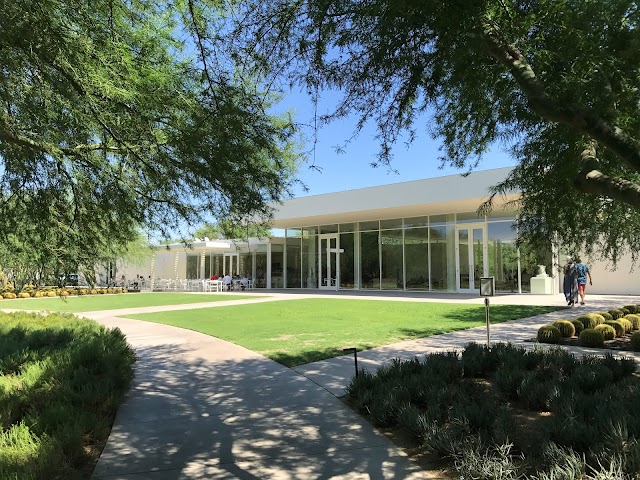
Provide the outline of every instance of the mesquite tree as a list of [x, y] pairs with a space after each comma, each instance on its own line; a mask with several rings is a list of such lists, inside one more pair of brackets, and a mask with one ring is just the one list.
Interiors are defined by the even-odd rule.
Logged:
[[260, 78], [244, 75], [234, 59], [220, 47], [226, 29], [220, 4], [202, 0], [22, 0], [0, 2], [0, 242], [34, 248], [46, 256], [58, 258], [61, 271], [101, 260], [115, 245], [124, 246], [143, 229], [176, 236], [176, 228], [199, 224], [213, 215], [223, 219], [231, 215], [268, 218], [271, 203], [283, 199], [293, 182], [297, 159], [293, 146], [294, 125], [286, 118], [269, 114], [273, 97], [260, 89]]
[[325, 89], [337, 89], [345, 93], [339, 106], [325, 120], [358, 113], [361, 125], [374, 121], [378, 128], [381, 147], [378, 163], [388, 165], [392, 148], [401, 133], [410, 136], [422, 128], [443, 140], [442, 160], [468, 170], [475, 167], [489, 146], [499, 143], [510, 150], [518, 164], [508, 179], [494, 188], [496, 194], [515, 189], [521, 191], [519, 227], [524, 237], [549, 239], [555, 231], [563, 242], [602, 252], [615, 259], [628, 248], [637, 253], [640, 249], [640, 17], [637, 2], [625, 0], [318, 0], [250, 0], [237, 7], [235, 45], [249, 58], [277, 78], [303, 82], [313, 96]]

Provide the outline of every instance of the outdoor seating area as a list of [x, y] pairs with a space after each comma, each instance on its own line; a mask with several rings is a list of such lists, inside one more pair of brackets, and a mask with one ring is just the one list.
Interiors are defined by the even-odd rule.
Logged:
[[140, 283], [139, 290], [164, 291], [197, 292], [206, 292], [213, 293], [227, 291], [240, 291], [253, 290], [254, 286], [252, 279], [244, 277], [239, 277], [233, 278], [229, 277], [228, 281], [222, 278], [213, 280], [205, 279], [176, 280], [174, 279], [157, 279], [153, 281]]

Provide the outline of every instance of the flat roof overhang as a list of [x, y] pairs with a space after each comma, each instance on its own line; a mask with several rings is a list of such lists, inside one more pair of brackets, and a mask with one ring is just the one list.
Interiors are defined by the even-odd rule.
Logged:
[[[474, 172], [466, 176], [456, 175], [406, 182], [321, 195], [308, 196], [289, 200], [277, 207], [271, 224], [275, 228], [290, 228], [351, 222], [445, 214], [476, 211], [489, 197], [489, 188], [505, 178], [513, 168], [502, 168], [490, 170]], [[494, 198], [494, 216], [500, 216], [500, 211], [506, 203], [519, 198], [519, 193], [515, 193]]]

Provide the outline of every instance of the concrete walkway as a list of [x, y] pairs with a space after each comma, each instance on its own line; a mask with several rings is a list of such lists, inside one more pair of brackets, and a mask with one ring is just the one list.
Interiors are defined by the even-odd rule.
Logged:
[[[94, 472], [94, 479], [164, 480], [168, 479], [388, 479], [431, 478], [406, 457], [402, 451], [335, 397], [342, 395], [354, 372], [352, 355], [300, 366], [292, 370], [244, 348], [206, 335], [169, 326], [116, 317], [133, 313], [222, 306], [229, 302], [204, 303], [81, 314], [109, 326], [120, 328], [138, 353], [134, 385], [119, 410], [110, 437]], [[359, 353], [359, 366], [372, 370], [394, 358], [407, 358], [441, 350], [461, 350], [469, 341], [486, 342], [486, 330], [482, 327], [378, 348]], [[592, 297], [587, 306], [492, 326], [492, 340], [522, 343], [534, 337], [539, 326], [560, 318], [574, 318], [583, 313], [608, 309], [626, 304], [640, 304], [640, 297]], [[401, 301], [431, 301], [463, 303], [483, 303], [477, 296], [421, 295], [353, 295], [340, 292], [336, 297]], [[563, 305], [561, 297], [523, 295], [494, 297], [491, 304]], [[270, 297], [233, 301], [233, 304], [326, 296], [307, 292], [273, 292]]]
[[84, 314], [108, 326], [116, 326], [122, 330], [138, 354], [135, 382], [118, 412], [110, 437], [94, 471], [94, 479], [166, 480], [171, 479], [402, 479], [425, 478], [422, 470], [405, 456], [402, 451], [326, 390], [290, 369], [242, 347], [203, 334], [169, 326], [96, 314]]

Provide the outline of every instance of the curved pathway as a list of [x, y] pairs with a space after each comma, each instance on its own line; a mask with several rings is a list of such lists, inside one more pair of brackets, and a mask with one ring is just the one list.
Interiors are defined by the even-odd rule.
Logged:
[[142, 480], [189, 479], [404, 479], [425, 478], [425, 473], [386, 438], [329, 392], [298, 373], [247, 349], [200, 333], [165, 325], [114, 317], [106, 312], [82, 314], [108, 326], [121, 328], [137, 353], [136, 376], [131, 389], [119, 410], [109, 439], [95, 469], [93, 478], [105, 480], [120, 479]]

